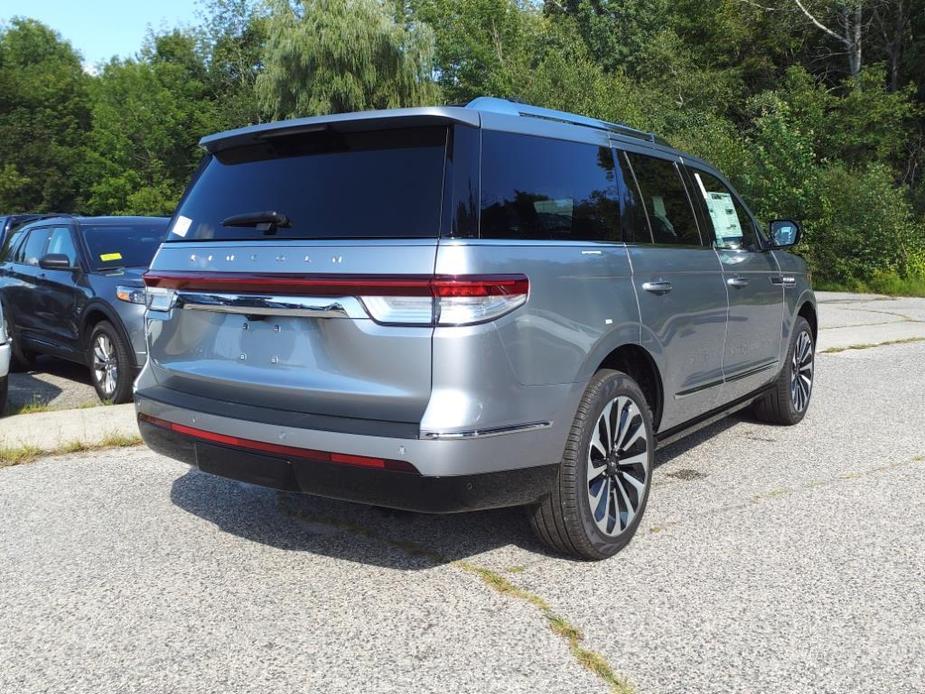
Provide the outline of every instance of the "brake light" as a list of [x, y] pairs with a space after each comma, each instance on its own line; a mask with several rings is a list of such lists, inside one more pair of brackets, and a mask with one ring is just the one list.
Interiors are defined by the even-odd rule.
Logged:
[[166, 272], [150, 271], [143, 276], [148, 289], [149, 307], [154, 310], [168, 310], [173, 306], [174, 292], [179, 291], [197, 291], [284, 295], [321, 296], [355, 296], [360, 299], [371, 317], [378, 322], [386, 324], [459, 326], [494, 320], [524, 304], [529, 296], [529, 279], [523, 274], [479, 275], [259, 275], [238, 273]]

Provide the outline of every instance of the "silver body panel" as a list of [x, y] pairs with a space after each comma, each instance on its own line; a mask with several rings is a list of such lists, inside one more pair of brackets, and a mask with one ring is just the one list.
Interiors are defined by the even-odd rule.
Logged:
[[[797, 311], [814, 300], [803, 260], [782, 251], [717, 251], [710, 247], [666, 247], [617, 243], [443, 238], [413, 240], [181, 242], [164, 244], [152, 264], [152, 270], [278, 274], [344, 274], [443, 275], [523, 273], [530, 279], [529, 298], [524, 305], [495, 321], [463, 327], [383, 326], [370, 318], [358, 297], [265, 297], [242, 304], [238, 297], [190, 293], [171, 311], [147, 313], [148, 361], [136, 385], [138, 412], [189, 426], [268, 443], [411, 461], [423, 475], [457, 476], [558, 463], [581, 397], [590, 378], [613, 351], [625, 345], [639, 346], [654, 359], [664, 396], [659, 431], [667, 432], [763, 387], [778, 375]], [[508, 131], [677, 157], [671, 148], [599, 129], [507, 113], [450, 108], [437, 108], [307, 119], [286, 124], [292, 129], [393, 118], [406, 122], [455, 122], [470, 127]], [[203, 413], [145, 396], [158, 386], [222, 402], [348, 419], [413, 425], [416, 436], [375, 435], [278, 425]], [[211, 151], [264, 137], [275, 128], [268, 124], [207, 138], [202, 143]], [[770, 280], [783, 274], [795, 278], [787, 288]]]

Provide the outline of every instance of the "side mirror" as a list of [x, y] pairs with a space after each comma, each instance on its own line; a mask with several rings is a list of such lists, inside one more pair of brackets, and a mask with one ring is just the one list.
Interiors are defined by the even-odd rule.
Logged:
[[74, 269], [68, 256], [64, 254], [53, 254], [44, 255], [39, 261], [39, 265], [42, 269], [51, 270], [70, 270]]
[[801, 226], [798, 222], [791, 220], [775, 220], [770, 223], [770, 239], [772, 247], [778, 249], [788, 248], [795, 245], [799, 242], [802, 232]]

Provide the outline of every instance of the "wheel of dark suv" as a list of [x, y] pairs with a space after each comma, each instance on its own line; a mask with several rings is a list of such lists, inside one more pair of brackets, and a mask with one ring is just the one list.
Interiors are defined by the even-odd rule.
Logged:
[[130, 401], [132, 396], [132, 368], [129, 348], [113, 325], [105, 320], [95, 325], [91, 333], [88, 351], [88, 363], [90, 367], [92, 380], [99, 397], [103, 402], [122, 403]]
[[534, 531], [543, 542], [555, 551], [583, 559], [600, 560], [614, 555], [628, 543], [637, 529], [645, 508], [650, 488], [655, 445], [651, 411], [640, 388], [629, 376], [619, 371], [601, 370], [594, 377], [584, 393], [567, 442], [556, 485], [546, 499], [530, 509], [530, 518]]
[[814, 367], [815, 347], [812, 330], [808, 322], [799, 316], [795, 324], [785, 364], [773, 387], [768, 393], [755, 403], [754, 414], [759, 420], [770, 423], [784, 425], [793, 425], [799, 423], [805, 415], [810, 403], [814, 379]]

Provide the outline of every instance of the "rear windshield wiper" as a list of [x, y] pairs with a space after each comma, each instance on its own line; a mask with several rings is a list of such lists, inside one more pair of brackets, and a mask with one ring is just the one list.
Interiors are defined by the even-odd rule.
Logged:
[[223, 220], [222, 225], [225, 227], [254, 227], [258, 230], [270, 235], [275, 232], [277, 228], [287, 228], [291, 226], [289, 218], [284, 214], [274, 211], [258, 211], [229, 216]]

